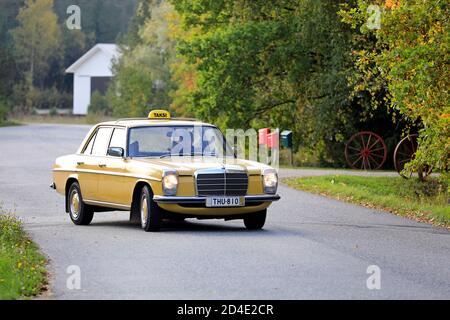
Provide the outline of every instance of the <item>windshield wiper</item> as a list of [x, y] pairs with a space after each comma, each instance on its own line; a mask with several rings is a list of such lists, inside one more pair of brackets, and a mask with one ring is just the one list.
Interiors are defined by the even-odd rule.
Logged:
[[160, 159], [169, 157], [174, 156], [180, 157], [187, 156], [203, 156], [203, 153], [192, 153], [188, 154], [186, 153], [178, 154], [174, 154], [168, 153], [170, 154], [165, 154], [160, 156]]

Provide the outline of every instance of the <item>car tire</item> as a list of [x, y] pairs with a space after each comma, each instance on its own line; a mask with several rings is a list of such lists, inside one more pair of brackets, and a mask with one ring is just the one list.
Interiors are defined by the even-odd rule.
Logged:
[[130, 212], [130, 216], [129, 220], [131, 224], [138, 225], [142, 224], [141, 223], [140, 214], [140, 203], [139, 199], [140, 199], [139, 197], [138, 199], [133, 201], [132, 206]]
[[74, 182], [70, 187], [67, 196], [68, 200], [69, 215], [74, 224], [79, 225], [89, 225], [93, 219], [94, 213], [92, 209], [89, 205], [86, 205], [83, 201], [81, 190], [78, 182]]
[[141, 227], [147, 232], [156, 232], [160, 231], [162, 218], [162, 211], [157, 204], [153, 200], [153, 194], [151, 190], [148, 186], [144, 186], [141, 191], [140, 202], [139, 209], [140, 207], [140, 213]]
[[248, 214], [248, 215], [244, 217], [244, 223], [245, 227], [249, 230], [259, 230], [263, 228], [266, 220], [267, 210], [264, 210], [259, 212]]

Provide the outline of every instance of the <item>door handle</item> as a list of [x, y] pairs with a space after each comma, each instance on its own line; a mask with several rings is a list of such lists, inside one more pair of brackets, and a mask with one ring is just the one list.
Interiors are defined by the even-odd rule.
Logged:
[[98, 166], [101, 168], [105, 168], [106, 166], [106, 164], [99, 164]]
[[77, 165], [81, 166], [79, 165], [84, 165], [84, 162], [77, 162]]

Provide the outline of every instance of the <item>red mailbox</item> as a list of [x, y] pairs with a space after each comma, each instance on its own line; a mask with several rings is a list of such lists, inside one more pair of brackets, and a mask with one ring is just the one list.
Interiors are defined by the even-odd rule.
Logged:
[[268, 147], [272, 149], [274, 148], [278, 148], [279, 146], [279, 138], [277, 130], [276, 132], [270, 133], [268, 134], [267, 139], [267, 143]]
[[270, 133], [270, 129], [268, 128], [263, 128], [258, 131], [259, 135], [259, 145], [267, 145], [268, 141], [268, 137]]

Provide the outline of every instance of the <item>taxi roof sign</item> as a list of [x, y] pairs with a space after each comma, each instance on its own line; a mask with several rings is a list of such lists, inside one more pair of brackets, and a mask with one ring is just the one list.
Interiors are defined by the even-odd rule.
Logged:
[[153, 110], [149, 113], [148, 118], [151, 119], [171, 119], [171, 113], [165, 110]]

